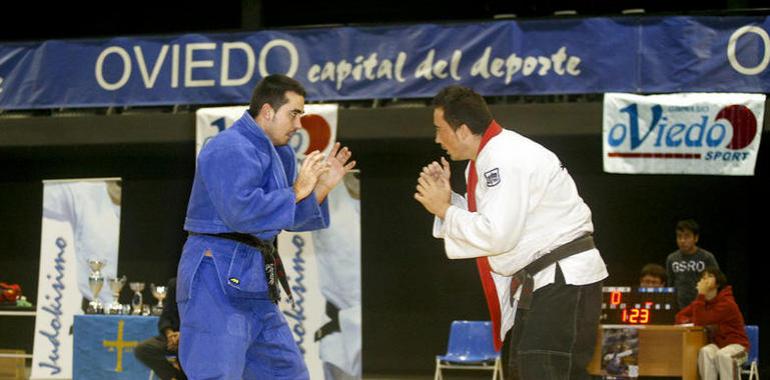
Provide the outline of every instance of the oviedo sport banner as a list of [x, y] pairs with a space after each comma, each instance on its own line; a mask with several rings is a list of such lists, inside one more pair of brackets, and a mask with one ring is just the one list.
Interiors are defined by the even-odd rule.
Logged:
[[643, 96], [631, 94], [609, 93], [604, 95], [603, 134], [603, 153], [604, 171], [611, 173], [686, 174], [750, 176], [754, 174], [759, 148], [764, 114], [765, 94], [715, 93], [691, 93]]
[[[294, 306], [282, 300], [280, 306], [297, 343], [304, 356], [312, 379], [338, 379], [361, 378], [361, 343], [360, 190], [359, 173], [349, 173], [329, 195], [330, 228], [302, 233], [282, 232], [278, 237], [278, 247], [290, 284], [295, 301]], [[337, 120], [337, 105], [331, 104], [307, 104], [301, 122], [303, 127], [289, 141], [297, 156], [298, 162], [315, 149], [328, 154], [336, 140]], [[243, 115], [247, 107], [231, 107], [201, 108], [196, 113], [196, 156], [208, 141], [227, 128]]]

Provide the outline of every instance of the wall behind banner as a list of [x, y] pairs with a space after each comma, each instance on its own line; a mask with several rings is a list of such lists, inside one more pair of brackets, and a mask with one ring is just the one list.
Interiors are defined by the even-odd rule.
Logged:
[[[432, 141], [432, 120], [429, 108], [340, 109], [339, 136], [354, 152], [362, 170], [362, 232], [363, 350], [364, 374], [387, 373], [431, 373], [435, 355], [445, 351], [450, 321], [457, 319], [488, 319], [474, 263], [445, 259], [441, 242], [430, 237], [431, 219], [412, 198], [419, 168], [443, 153]], [[173, 274], [185, 235], [181, 228], [193, 174], [194, 115], [142, 114], [119, 116], [17, 119], [0, 119], [0, 235], [0, 280], [21, 283], [29, 299], [35, 300], [36, 281], [28, 273], [37, 273], [42, 189], [40, 178], [118, 176], [124, 178], [120, 273], [149, 282], [160, 281]], [[695, 217], [702, 226], [701, 246], [713, 252], [735, 288], [736, 297], [748, 323], [770, 327], [770, 300], [765, 297], [765, 268], [758, 263], [765, 251], [764, 236], [768, 206], [770, 159], [767, 144], [761, 146], [755, 176], [735, 178], [704, 176], [624, 175], [602, 173], [601, 102], [492, 106], [501, 124], [530, 136], [558, 154], [575, 179], [582, 195], [593, 210], [597, 242], [612, 273], [606, 284], [636, 284], [639, 271], [646, 262], [662, 262], [675, 247], [673, 227], [679, 218]], [[14, 347], [32, 335], [32, 324], [15, 317], [18, 328], [0, 334], [0, 347]], [[463, 164], [457, 163], [452, 166], [455, 191], [461, 191]], [[770, 363], [765, 349], [759, 363]]]

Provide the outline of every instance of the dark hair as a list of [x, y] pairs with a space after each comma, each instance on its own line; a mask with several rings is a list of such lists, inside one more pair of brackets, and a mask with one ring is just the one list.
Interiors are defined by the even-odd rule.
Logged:
[[667, 277], [666, 269], [662, 266], [658, 264], [653, 263], [649, 263], [644, 266], [641, 271], [640, 277], [651, 276], [659, 278], [665, 284]]
[[676, 227], [676, 231], [684, 231], [688, 230], [690, 231], [695, 235], [699, 235], [700, 229], [698, 224], [695, 220], [691, 219], [685, 219], [687, 220], [682, 220], [677, 223]]
[[442, 89], [433, 99], [432, 103], [435, 108], [441, 108], [444, 112], [444, 118], [453, 129], [457, 129], [461, 124], [466, 124], [471, 131], [475, 134], [483, 134], [494, 119], [483, 97], [469, 88], [456, 85], [451, 85]]
[[707, 266], [704, 270], [699, 273], [701, 278], [706, 274], [712, 274], [715, 278], [716, 284], [718, 289], [716, 290], [721, 291], [727, 284], [727, 279], [725, 275], [718, 267], [714, 266]]
[[255, 88], [252, 95], [248, 112], [252, 117], [256, 117], [264, 104], [269, 104], [275, 110], [277, 110], [289, 101], [285, 96], [286, 92], [294, 92], [304, 97], [306, 96], [305, 88], [299, 82], [287, 76], [278, 74], [273, 74], [262, 79]]

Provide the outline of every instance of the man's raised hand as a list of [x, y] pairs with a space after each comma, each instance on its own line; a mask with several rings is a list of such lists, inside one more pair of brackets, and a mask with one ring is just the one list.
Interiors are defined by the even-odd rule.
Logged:
[[315, 194], [319, 205], [337, 184], [341, 181], [343, 177], [355, 167], [357, 161], [351, 160], [352, 152], [346, 147], [341, 147], [341, 144], [337, 141], [325, 161], [328, 164], [329, 170], [320, 176], [315, 188]]
[[423, 168], [422, 173], [436, 179], [441, 179], [448, 183], [451, 176], [451, 172], [449, 162], [443, 157], [440, 158], [441, 163], [434, 161], [429, 164]]
[[326, 161], [321, 153], [316, 150], [307, 155], [300, 167], [298, 175], [293, 187], [294, 192], [296, 196], [296, 203], [307, 197], [314, 189], [319, 180], [319, 177], [330, 171], [330, 164]]
[[448, 162], [443, 157], [441, 166], [435, 161], [423, 168], [419, 176], [414, 198], [429, 212], [442, 219], [445, 217], [445, 214], [451, 203], [451, 187], [449, 182], [450, 174]]

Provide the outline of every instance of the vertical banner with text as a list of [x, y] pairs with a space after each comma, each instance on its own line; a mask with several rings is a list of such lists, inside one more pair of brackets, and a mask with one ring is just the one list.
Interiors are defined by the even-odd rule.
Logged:
[[[361, 369], [360, 195], [359, 176], [357, 172], [346, 175], [342, 182], [328, 196], [331, 222], [329, 228], [311, 232], [283, 232], [278, 237], [278, 248], [287, 273], [295, 300], [294, 306], [282, 301], [280, 306], [298, 345], [304, 356], [311, 378], [316, 379], [361, 379]], [[337, 121], [337, 105], [312, 104], [305, 106], [305, 112], [301, 120], [303, 128], [293, 135], [289, 142], [296, 154], [298, 161], [303, 159], [307, 153], [318, 150], [328, 155], [336, 139]], [[231, 107], [201, 108], [196, 113], [196, 156], [207, 142], [240, 118], [246, 110], [246, 106]]]
[[[83, 306], [89, 303], [106, 304], [112, 301], [111, 292], [103, 289], [107, 278], [114, 278], [117, 272], [120, 223], [121, 183], [119, 178], [74, 180], [44, 181], [43, 206], [38, 294], [31, 379], [72, 378], [73, 337], [71, 333], [74, 315], [83, 313]], [[96, 262], [101, 263], [97, 274], [91, 266]]]

